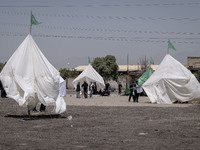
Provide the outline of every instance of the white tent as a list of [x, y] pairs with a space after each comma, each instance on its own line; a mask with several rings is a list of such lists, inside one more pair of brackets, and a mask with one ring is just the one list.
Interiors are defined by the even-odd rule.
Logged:
[[149, 98], [152, 103], [164, 103], [171, 104], [174, 102], [179, 101], [184, 102], [200, 98], [200, 85], [198, 81], [192, 73], [179, 62], [176, 60], [171, 56], [167, 54], [162, 61], [158, 68], [143, 85], [143, 87]]
[[35, 107], [38, 102], [44, 103], [42, 104], [47, 105], [54, 104], [54, 109], [53, 113], [57, 113], [58, 114], [64, 112], [66, 109], [66, 104], [62, 96], [59, 90], [64, 88], [63, 83], [64, 82], [60, 76], [59, 72], [51, 65], [42, 53], [34, 41], [31, 35], [29, 34], [10, 58], [4, 67], [0, 75], [0, 79], [4, 87], [8, 97], [14, 99], [21, 106], [27, 106], [32, 103]]
[[87, 68], [75, 79], [74, 79], [72, 83], [75, 88], [76, 88], [77, 83], [80, 82], [81, 85], [85, 80], [88, 84], [91, 82], [96, 82], [98, 91], [99, 89], [103, 90], [105, 86], [104, 80], [103, 79], [95, 69], [89, 64]]

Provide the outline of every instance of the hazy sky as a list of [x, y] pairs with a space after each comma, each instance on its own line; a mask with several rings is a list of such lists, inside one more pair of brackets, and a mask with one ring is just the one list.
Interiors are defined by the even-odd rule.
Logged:
[[137, 64], [140, 58], [153, 58], [155, 64], [159, 64], [167, 52], [167, 42], [169, 38], [178, 51], [171, 50], [170, 53], [173, 57], [182, 63], [187, 63], [187, 56], [200, 56], [200, 0], [0, 0], [0, 62], [7, 61], [29, 33], [30, 23], [30, 12], [32, 11], [36, 19], [43, 24], [32, 26], [32, 34], [33, 38], [40, 49], [53, 66], [59, 69], [68, 67], [73, 68], [82, 65], [88, 65], [88, 56], [92, 59], [99, 57], [104, 57], [107, 55], [115, 55], [118, 65], [127, 64], [127, 54], [129, 57], [129, 64]]

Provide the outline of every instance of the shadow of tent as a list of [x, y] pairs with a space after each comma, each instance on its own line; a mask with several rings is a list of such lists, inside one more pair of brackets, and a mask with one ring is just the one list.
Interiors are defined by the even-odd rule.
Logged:
[[65, 118], [67, 117], [62, 116], [59, 114], [55, 114], [47, 115], [42, 114], [38, 115], [29, 115], [31, 116], [27, 115], [7, 115], [3, 117], [17, 118], [19, 118], [26, 121], [30, 120], [34, 120], [47, 119], [54, 119]]

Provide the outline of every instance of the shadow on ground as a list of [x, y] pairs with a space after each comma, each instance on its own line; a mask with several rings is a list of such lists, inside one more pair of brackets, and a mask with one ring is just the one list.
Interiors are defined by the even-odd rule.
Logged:
[[40, 115], [29, 115], [31, 116], [27, 115], [5, 115], [5, 117], [12, 118], [20, 118], [20, 119], [28, 121], [29, 120], [33, 120], [48, 119], [54, 119], [65, 118], [67, 118], [58, 114], [48, 115], [42, 114], [38, 114]]

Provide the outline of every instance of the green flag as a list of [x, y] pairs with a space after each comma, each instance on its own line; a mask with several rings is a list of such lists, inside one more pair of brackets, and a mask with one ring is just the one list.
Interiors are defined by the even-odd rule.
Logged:
[[176, 49], [172, 43], [171, 44], [170, 40], [168, 40], [168, 49], [171, 49], [176, 51]]
[[31, 27], [33, 25], [37, 25], [42, 23], [37, 21], [32, 13], [32, 10], [31, 12]]
[[153, 73], [154, 71], [150, 66], [142, 75], [138, 80], [138, 85], [141, 86], [142, 86]]
[[154, 61], [152, 57], [150, 57], [150, 64], [153, 65], [154, 65]]

